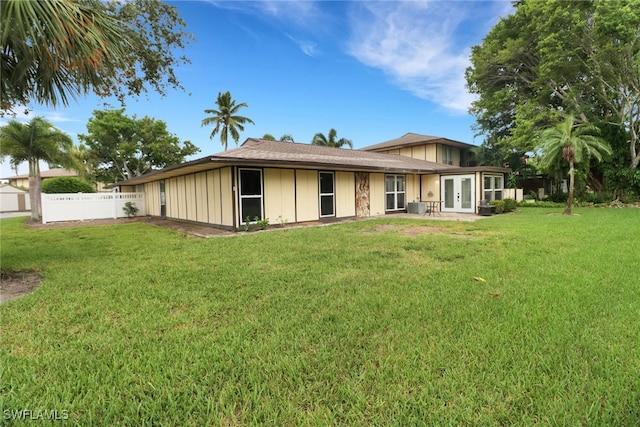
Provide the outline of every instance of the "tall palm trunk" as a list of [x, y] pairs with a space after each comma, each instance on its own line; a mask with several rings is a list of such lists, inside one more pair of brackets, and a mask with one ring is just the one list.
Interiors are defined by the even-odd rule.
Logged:
[[38, 159], [29, 159], [29, 193], [31, 209], [31, 219], [34, 221], [40, 221], [42, 212], [41, 203], [41, 199], [39, 196], [41, 193], [41, 179]]
[[574, 198], [574, 164], [573, 160], [569, 160], [569, 177], [570, 181], [569, 184], [569, 193], [567, 205], [563, 213], [565, 215], [572, 215], [572, 206]]

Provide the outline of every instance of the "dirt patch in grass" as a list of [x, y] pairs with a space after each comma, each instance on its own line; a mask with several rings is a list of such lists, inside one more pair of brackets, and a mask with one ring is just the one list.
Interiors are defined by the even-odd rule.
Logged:
[[98, 226], [118, 224], [123, 224], [139, 222], [145, 223], [156, 226], [170, 228], [188, 234], [200, 237], [209, 237], [234, 234], [228, 231], [204, 224], [168, 219], [163, 219], [155, 217], [144, 216], [144, 217], [123, 218], [113, 219], [100, 219], [80, 221], [68, 221], [43, 224], [38, 222], [32, 222], [30, 219], [25, 221], [29, 228], [38, 229], [70, 228], [74, 227], [93, 226]]
[[[239, 233], [233, 231], [221, 229], [209, 224], [171, 219], [163, 219], [158, 217], [144, 216], [139, 217], [111, 219], [99, 219], [93, 220], [56, 222], [44, 224], [37, 222], [33, 222], [29, 219], [24, 221], [29, 228], [38, 229], [70, 228], [74, 227], [97, 226], [140, 222], [160, 227], [170, 228], [189, 235], [206, 238], [213, 237], [238, 235]], [[265, 231], [272, 231], [286, 229], [328, 225], [343, 222], [347, 222], [350, 220], [338, 220], [329, 221], [311, 221], [299, 223], [283, 224], [271, 224]], [[253, 228], [251, 232], [264, 231]]]
[[460, 237], [471, 237], [470, 233], [457, 232], [444, 228], [432, 226], [402, 226], [391, 224], [384, 224], [376, 227], [375, 231], [377, 232], [394, 231], [402, 233], [410, 237], [414, 237], [427, 234], [445, 234]]
[[37, 271], [18, 271], [4, 270], [0, 272], [0, 304], [19, 298], [32, 292], [40, 285], [42, 278]]

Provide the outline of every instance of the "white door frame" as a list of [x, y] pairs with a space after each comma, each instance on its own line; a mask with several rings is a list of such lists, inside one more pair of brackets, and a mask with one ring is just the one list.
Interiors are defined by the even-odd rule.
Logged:
[[465, 175], [449, 175], [440, 177], [441, 201], [442, 199], [441, 212], [475, 213], [475, 174], [467, 174]]

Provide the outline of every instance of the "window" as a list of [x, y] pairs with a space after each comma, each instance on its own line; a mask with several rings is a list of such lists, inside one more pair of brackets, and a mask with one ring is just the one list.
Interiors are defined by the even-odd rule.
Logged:
[[405, 196], [406, 190], [405, 179], [406, 179], [404, 175], [385, 175], [386, 210], [390, 211], [405, 210]]
[[449, 146], [442, 146], [442, 160], [444, 164], [453, 165], [454, 161], [453, 157], [453, 148]]
[[245, 219], [249, 217], [250, 221], [254, 221], [256, 217], [263, 219], [262, 171], [258, 169], [239, 169], [240, 219], [240, 224], [246, 224]]
[[484, 186], [483, 191], [484, 197], [487, 201], [494, 200], [502, 200], [503, 196], [503, 175], [484, 175]]
[[335, 197], [334, 172], [319, 172], [319, 177], [320, 217], [326, 217], [335, 216]]

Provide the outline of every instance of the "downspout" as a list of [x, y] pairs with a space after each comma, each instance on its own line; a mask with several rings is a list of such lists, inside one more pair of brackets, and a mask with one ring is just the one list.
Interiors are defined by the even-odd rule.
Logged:
[[234, 230], [238, 230], [240, 225], [237, 217], [239, 210], [237, 210], [239, 202], [239, 198], [237, 196], [237, 187], [238, 183], [236, 182], [237, 170], [237, 166], [231, 167], [232, 194], [232, 198], [235, 202], [232, 204], [233, 226]]

